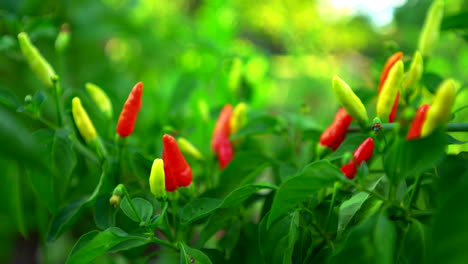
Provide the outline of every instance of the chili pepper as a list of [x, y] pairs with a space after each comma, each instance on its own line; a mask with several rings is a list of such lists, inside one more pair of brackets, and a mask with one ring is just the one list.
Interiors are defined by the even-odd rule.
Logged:
[[233, 92], [235, 92], [238, 88], [239, 87], [242, 75], [242, 61], [238, 58], [234, 58], [232, 64], [229, 74], [228, 79], [228, 88]]
[[70, 40], [70, 28], [68, 24], [63, 24], [61, 27], [60, 31], [55, 42], [55, 48], [59, 53], [63, 53], [64, 50], [68, 47]]
[[97, 137], [97, 133], [94, 126], [89, 117], [86, 111], [83, 107], [81, 103], [81, 101], [78, 97], [74, 97], [72, 100], [72, 113], [76, 126], [78, 129], [80, 133], [85, 140], [86, 142], [90, 142], [96, 139]]
[[404, 73], [402, 60], [398, 60], [390, 70], [387, 78], [384, 83], [381, 91], [378, 98], [377, 107], [377, 116], [382, 119], [383, 122], [390, 121], [391, 123], [389, 116], [394, 118], [395, 114], [391, 112], [394, 107], [395, 111], [398, 104], [398, 100], [395, 107], [395, 99], [399, 99], [399, 90]]
[[410, 126], [410, 128], [407, 135], [407, 140], [416, 139], [421, 137], [422, 127], [425, 122], [428, 110], [430, 109], [430, 105], [426, 104], [424, 104], [419, 107], [413, 120]]
[[378, 91], [380, 93], [385, 82], [388, 76], [390, 70], [395, 64], [397, 62], [402, 59], [403, 55], [403, 52], [397, 52], [388, 58], [381, 73], [379, 82]]
[[39, 51], [31, 42], [26, 32], [22, 32], [18, 34], [19, 45], [22, 52], [26, 60], [35, 74], [47, 87], [53, 87], [52, 77], [56, 76], [55, 72], [51, 65], [46, 61]]
[[232, 118], [231, 116], [230, 123], [230, 135], [234, 135], [235, 134], [245, 125], [246, 121], [247, 104], [246, 104], [242, 102], [238, 104], [237, 104], [233, 111]]
[[369, 137], [353, 152], [353, 159], [346, 164], [341, 167], [341, 171], [344, 173], [347, 178], [352, 179], [354, 178], [357, 171], [357, 167], [361, 165], [362, 162], [368, 162], [370, 159], [372, 155], [374, 148], [374, 143], [373, 138]]
[[233, 110], [232, 106], [230, 104], [226, 104], [223, 108], [220, 113], [214, 129], [211, 143], [211, 147], [214, 152], [217, 152], [218, 150], [219, 141], [223, 138], [227, 138], [228, 139], [230, 135], [230, 121], [232, 116]]
[[229, 163], [233, 158], [234, 152], [233, 154], [233, 149], [232, 144], [227, 137], [220, 137], [219, 139], [218, 146], [217, 155], [221, 169], [224, 169]]
[[423, 125], [421, 135], [421, 137], [425, 137], [431, 134], [437, 127], [446, 123], [450, 119], [451, 113], [451, 109], [454, 103], [456, 92], [456, 88], [454, 79], [447, 79], [440, 85], [437, 91], [435, 96], [434, 101], [431, 106], [427, 113], [426, 120]]
[[179, 146], [182, 152], [195, 158], [195, 159], [202, 160], [204, 159], [203, 155], [201, 153], [191, 142], [186, 139], [182, 137], [179, 137], [177, 140]]
[[109, 119], [111, 119], [113, 114], [112, 105], [111, 101], [107, 95], [101, 88], [94, 84], [90, 83], [86, 83], [85, 86], [88, 93], [91, 97], [102, 113]]
[[431, 5], [427, 13], [422, 31], [419, 40], [418, 45], [418, 49], [423, 56], [429, 56], [433, 49], [439, 37], [440, 27], [442, 20], [444, 12], [444, 2], [440, 0], [435, 0]]
[[348, 114], [358, 121], [361, 125], [365, 125], [368, 121], [368, 116], [365, 107], [361, 101], [352, 90], [346, 82], [345, 82], [339, 77], [336, 74], [333, 78], [332, 83], [334, 93], [341, 105], [346, 111]]
[[331, 148], [332, 150], [336, 150], [341, 144], [344, 140], [346, 136], [347, 130], [351, 123], [353, 118], [349, 115], [344, 108], [339, 108], [338, 112], [337, 112], [331, 125], [321, 134], [319, 144], [322, 146]]
[[167, 198], [165, 188], [165, 182], [164, 161], [161, 159], [155, 159], [152, 165], [151, 171], [149, 179], [149, 183], [152, 194], [158, 199], [163, 199], [165, 200]]
[[412, 61], [410, 67], [403, 80], [402, 85], [402, 90], [403, 96], [404, 98], [408, 98], [415, 91], [417, 91], [417, 84], [421, 78], [422, 77], [423, 69], [423, 61], [421, 53], [418, 51], [416, 51]]
[[175, 138], [167, 134], [163, 135], [163, 143], [164, 147], [163, 152], [165, 179], [166, 190], [171, 192], [177, 189], [177, 187], [190, 185], [192, 181], [192, 169], [186, 161], [178, 146], [177, 142]]
[[143, 90], [143, 82], [138, 82], [133, 88], [128, 97], [124, 105], [118, 120], [117, 129], [117, 133], [122, 137], [127, 137], [133, 132], [135, 124], [137, 119], [138, 113], [142, 105], [142, 99], [141, 101]]

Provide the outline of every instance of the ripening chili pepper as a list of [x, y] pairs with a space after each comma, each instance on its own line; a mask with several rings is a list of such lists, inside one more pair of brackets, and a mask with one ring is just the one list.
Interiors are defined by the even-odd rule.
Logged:
[[219, 141], [223, 139], [221, 138], [226, 138], [228, 139], [230, 135], [230, 121], [233, 113], [233, 109], [231, 105], [230, 104], [226, 104], [223, 108], [220, 113], [214, 129], [211, 143], [211, 147], [214, 152], [218, 152]]
[[416, 112], [416, 114], [410, 126], [410, 128], [407, 135], [407, 140], [416, 139], [421, 137], [422, 128], [424, 123], [425, 122], [427, 113], [430, 107], [430, 105], [426, 104], [420, 106]]
[[373, 138], [369, 137], [354, 151], [353, 155], [353, 159], [352, 159], [346, 164], [341, 167], [341, 171], [344, 173], [347, 178], [352, 179], [354, 178], [357, 171], [357, 169], [361, 164], [363, 161], [368, 162], [370, 159], [372, 155], [374, 148], [374, 143]]
[[440, 31], [440, 26], [442, 22], [444, 11], [444, 2], [441, 0], [435, 0], [430, 6], [425, 19], [423, 28], [419, 38], [418, 49], [424, 57], [429, 56], [433, 49], [439, 37]]
[[74, 97], [72, 100], [72, 113], [76, 126], [78, 129], [80, 133], [85, 140], [86, 142], [90, 142], [96, 139], [97, 137], [97, 133], [94, 126], [89, 117], [86, 111], [83, 107], [81, 103], [81, 101], [78, 97]]
[[442, 125], [449, 121], [451, 114], [451, 110], [455, 100], [456, 91], [456, 87], [454, 79], [447, 79], [440, 84], [430, 108], [427, 113], [426, 119], [424, 123], [422, 128], [421, 137], [425, 137], [431, 134], [437, 127]]
[[361, 124], [367, 124], [368, 120], [368, 117], [366, 109], [361, 100], [356, 95], [349, 86], [349, 85], [336, 75], [333, 77], [332, 84], [334, 93], [341, 105], [346, 111], [352, 117]]
[[389, 121], [389, 117], [392, 115], [392, 109], [398, 106], [394, 106], [396, 98], [400, 98], [398, 94], [404, 74], [403, 63], [400, 59], [393, 66], [389, 71], [388, 76], [385, 80], [378, 98], [377, 107], [377, 116], [382, 119], [383, 122]]
[[224, 169], [229, 163], [233, 158], [234, 153], [233, 150], [232, 144], [229, 139], [230, 138], [222, 137], [219, 140], [218, 145], [218, 149], [216, 153], [219, 161], [220, 167], [222, 169]]
[[335, 151], [341, 144], [344, 140], [346, 136], [347, 130], [351, 123], [353, 118], [348, 114], [344, 108], [340, 108], [336, 114], [332, 123], [325, 131], [321, 134], [319, 143], [321, 146], [330, 148]]
[[378, 91], [380, 93], [385, 82], [388, 76], [390, 70], [395, 64], [397, 62], [402, 59], [403, 55], [403, 52], [397, 52], [388, 58], [381, 73], [379, 82]]
[[37, 77], [48, 87], [52, 87], [53, 85], [52, 78], [57, 75], [54, 70], [50, 64], [44, 58], [39, 51], [31, 42], [26, 32], [22, 32], [18, 34], [19, 45], [22, 52], [26, 60]]
[[232, 116], [230, 120], [230, 135], [234, 135], [235, 134], [245, 125], [246, 121], [247, 104], [242, 102], [235, 106]]
[[60, 31], [56, 39], [55, 44], [55, 48], [59, 53], [63, 53], [66, 48], [68, 47], [70, 40], [70, 26], [67, 24], [63, 24], [60, 29]]
[[179, 146], [181, 150], [184, 154], [189, 155], [199, 160], [203, 160], [204, 158], [202, 154], [191, 142], [186, 139], [182, 137], [179, 137], [177, 140]]
[[120, 137], [127, 137], [133, 132], [135, 124], [137, 119], [138, 113], [142, 105], [142, 99], [141, 101], [143, 90], [143, 82], [138, 82], [133, 88], [128, 97], [124, 105], [118, 120], [117, 128], [116, 130]]
[[404, 98], [409, 98], [411, 94], [412, 94], [418, 90], [417, 85], [417, 84], [421, 78], [423, 73], [423, 61], [421, 53], [417, 50], [415, 53], [409, 69], [404, 78], [402, 84], [402, 93]]
[[153, 195], [158, 199], [163, 199], [165, 200], [167, 198], [165, 188], [165, 182], [164, 161], [161, 159], [155, 159], [152, 165], [149, 181], [150, 189]]
[[177, 142], [175, 138], [167, 134], [163, 135], [163, 143], [164, 147], [163, 152], [165, 179], [166, 190], [171, 192], [177, 189], [177, 187], [190, 185], [192, 181], [192, 169], [186, 161], [178, 146]]
[[112, 104], [108, 96], [107, 95], [101, 88], [94, 84], [90, 83], [86, 83], [85, 86], [88, 93], [91, 97], [102, 113], [109, 119], [111, 119], [113, 114]]
[[109, 198], [109, 203], [115, 207], [116, 207], [119, 205], [122, 198], [123, 195], [124, 197], [124, 188], [125, 188], [123, 184], [118, 184], [120, 185], [116, 186], [110, 199]]

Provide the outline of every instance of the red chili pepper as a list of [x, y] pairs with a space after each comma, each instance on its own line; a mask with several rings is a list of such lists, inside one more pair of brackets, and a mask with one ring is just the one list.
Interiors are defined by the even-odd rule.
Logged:
[[220, 168], [223, 169], [227, 166], [232, 159], [233, 157], [233, 148], [231, 143], [229, 139], [224, 137], [220, 137], [218, 142], [218, 146], [217, 155], [220, 165]]
[[[383, 86], [388, 76], [390, 70], [395, 64], [397, 62], [402, 59], [403, 55], [403, 53], [402, 52], [398, 52], [389, 57], [385, 64], [381, 74], [379, 82], [378, 91], [380, 93]], [[396, 113], [400, 96], [400, 92], [398, 90], [398, 92], [393, 105], [392, 110], [389, 116], [389, 121], [390, 123], [394, 122], [396, 115]]]
[[163, 135], [163, 146], [164, 144], [163, 155], [166, 190], [170, 192], [175, 191], [178, 187], [183, 186], [187, 186], [191, 184], [192, 180], [192, 169], [186, 161], [178, 146], [177, 142], [175, 138], [167, 134]]
[[341, 171], [344, 173], [347, 178], [352, 179], [354, 178], [357, 171], [357, 167], [360, 166], [363, 161], [364, 161], [368, 162], [370, 159], [372, 155], [374, 147], [374, 143], [373, 138], [369, 137], [354, 151], [353, 155], [353, 159], [350, 162], [346, 164], [341, 167]]
[[139, 111], [142, 105], [142, 101], [141, 101], [143, 90], [143, 82], [138, 82], [133, 88], [128, 97], [124, 105], [118, 120], [117, 129], [117, 133], [122, 137], [127, 137], [133, 132], [137, 117]]
[[419, 107], [409, 129], [408, 134], [406, 139], [408, 140], [420, 138], [422, 130], [422, 128], [426, 119], [427, 113], [430, 107], [430, 105], [428, 104], [424, 104]]
[[233, 109], [231, 105], [230, 104], [226, 104], [223, 108], [220, 113], [214, 129], [211, 143], [211, 147], [214, 152], [218, 152], [218, 148], [221, 140], [222, 142], [225, 138], [229, 139], [230, 133], [230, 121], [233, 113]]
[[346, 136], [347, 130], [353, 119], [346, 111], [344, 108], [340, 108], [336, 114], [332, 123], [322, 134], [320, 138], [320, 144], [335, 150], [339, 147], [344, 140]]

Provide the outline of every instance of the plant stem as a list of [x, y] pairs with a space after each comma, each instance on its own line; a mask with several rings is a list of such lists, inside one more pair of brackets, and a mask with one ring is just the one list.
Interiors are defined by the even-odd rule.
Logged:
[[411, 209], [412, 204], [413, 204], [416, 199], [418, 195], [418, 194], [422, 179], [422, 174], [420, 173], [416, 175], [415, 183], [414, 184], [414, 188], [410, 196], [410, 198], [408, 204], [408, 209]]
[[62, 110], [60, 98], [60, 89], [58, 81], [58, 77], [54, 77], [56, 78], [52, 78], [53, 85], [55, 97], [56, 105], [57, 118], [58, 126], [61, 127], [62, 127], [63, 122], [62, 117]]
[[[448, 123], [446, 130], [446, 131], [453, 132], [464, 132], [468, 131], [468, 123]], [[385, 130], [393, 130], [397, 123], [386, 123], [382, 124], [382, 129]], [[360, 126], [353, 126], [349, 127], [348, 132], [359, 132], [363, 131]], [[368, 126], [370, 127], [367, 127], [368, 130], [372, 130], [372, 127]]]
[[338, 192], [339, 182], [335, 182], [333, 190], [332, 199], [329, 208], [327, 216], [325, 222], [325, 231], [328, 228], [331, 215], [331, 214], [333, 210], [334, 205], [337, 193]]
[[166, 246], [175, 250], [178, 251], [178, 248], [174, 245], [168, 242], [169, 241], [162, 240], [156, 237], [152, 237], [151, 236], [150, 241], [153, 242]]

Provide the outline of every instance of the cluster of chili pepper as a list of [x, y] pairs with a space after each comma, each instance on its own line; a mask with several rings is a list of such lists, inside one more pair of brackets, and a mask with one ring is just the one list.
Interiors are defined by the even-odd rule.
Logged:
[[224, 169], [229, 163], [232, 159], [234, 155], [233, 144], [229, 138], [232, 135], [238, 132], [241, 127], [245, 124], [246, 116], [246, 110], [247, 108], [245, 103], [239, 103], [234, 110], [230, 104], [224, 106], [220, 113], [214, 129], [211, 142], [211, 146], [212, 150], [216, 153], [221, 169]]

